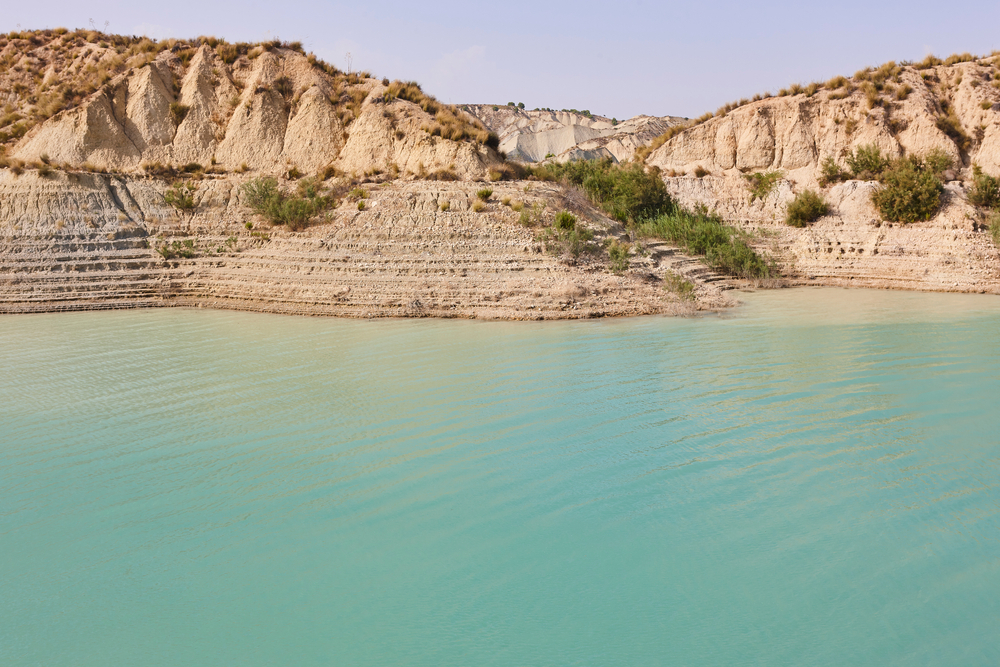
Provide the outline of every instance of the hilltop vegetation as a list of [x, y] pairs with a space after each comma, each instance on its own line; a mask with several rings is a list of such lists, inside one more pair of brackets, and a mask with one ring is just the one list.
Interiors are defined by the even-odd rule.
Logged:
[[417, 83], [375, 79], [369, 72], [343, 72], [305, 52], [299, 42], [230, 43], [213, 37], [162, 40], [59, 29], [0, 35], [0, 88], [10, 91], [0, 119], [0, 151], [9, 160], [44, 163], [56, 168], [155, 173], [213, 173], [250, 170], [278, 174], [306, 171], [431, 174], [446, 170], [460, 177], [485, 174], [490, 165], [502, 161], [495, 149], [499, 139], [474, 118], [425, 94]]

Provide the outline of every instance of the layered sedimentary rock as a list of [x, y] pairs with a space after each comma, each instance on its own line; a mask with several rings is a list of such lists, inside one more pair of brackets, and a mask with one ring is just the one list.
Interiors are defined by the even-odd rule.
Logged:
[[[369, 185], [364, 210], [346, 204], [332, 212], [329, 220], [300, 233], [265, 226], [241, 204], [240, 179], [224, 178], [202, 181], [195, 211], [179, 215], [163, 204], [163, 185], [156, 180], [89, 174], [60, 174], [46, 179], [30, 173], [17, 177], [0, 170], [0, 313], [161, 306], [193, 306], [356, 317], [425, 316], [525, 319], [577, 318], [658, 313], [681, 313], [731, 304], [712, 275], [699, 263], [668, 248], [634, 257], [632, 269], [620, 276], [609, 272], [601, 253], [574, 258], [546, 253], [534, 230], [517, 224], [517, 213], [493, 199], [482, 212], [473, 212], [476, 184], [415, 182]], [[496, 198], [511, 197], [529, 206], [547, 204], [553, 209], [562, 202], [559, 187], [518, 183], [497, 187]], [[666, 289], [662, 279], [667, 273], [684, 275], [697, 286], [695, 301], [683, 300]], [[623, 231], [592, 209], [578, 210], [582, 224], [592, 225], [601, 240]]]

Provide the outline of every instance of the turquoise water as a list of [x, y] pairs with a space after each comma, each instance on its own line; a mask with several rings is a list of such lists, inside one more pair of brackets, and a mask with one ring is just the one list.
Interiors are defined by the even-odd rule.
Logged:
[[533, 324], [448, 321], [346, 321], [190, 310], [162, 310], [0, 317], [0, 665], [991, 665], [1000, 662], [1000, 298], [835, 290], [769, 291], [746, 296], [747, 306], [724, 316]]

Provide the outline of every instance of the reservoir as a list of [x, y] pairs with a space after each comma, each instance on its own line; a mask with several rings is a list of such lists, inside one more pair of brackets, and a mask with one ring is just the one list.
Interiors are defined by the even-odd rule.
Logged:
[[802, 288], [740, 294], [743, 306], [720, 315], [539, 323], [420, 320], [357, 321], [201, 310], [161, 309], [0, 317], [0, 663], [7, 665], [992, 665], [1000, 659], [1000, 298], [993, 296]]

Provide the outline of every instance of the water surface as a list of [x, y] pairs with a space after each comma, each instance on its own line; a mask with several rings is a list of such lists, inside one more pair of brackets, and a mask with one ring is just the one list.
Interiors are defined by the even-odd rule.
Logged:
[[176, 309], [2, 317], [0, 328], [0, 663], [6, 665], [992, 665], [1000, 661], [1000, 410], [1000, 298], [817, 288], [747, 294], [745, 307], [722, 316], [557, 323], [495, 323], [452, 321], [349, 321]]

